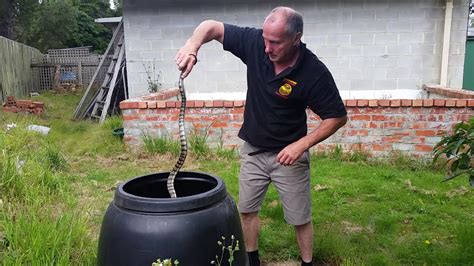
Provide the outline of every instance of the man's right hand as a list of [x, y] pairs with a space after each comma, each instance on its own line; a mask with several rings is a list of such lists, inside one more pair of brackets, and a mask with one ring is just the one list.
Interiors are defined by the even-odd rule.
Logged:
[[197, 62], [197, 52], [190, 49], [186, 45], [180, 49], [177, 54], [175, 58], [175, 61], [178, 67], [179, 71], [181, 71], [181, 78], [186, 78], [191, 71], [194, 66]]

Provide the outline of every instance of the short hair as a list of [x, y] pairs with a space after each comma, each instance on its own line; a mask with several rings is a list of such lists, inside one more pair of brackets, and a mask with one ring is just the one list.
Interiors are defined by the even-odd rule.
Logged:
[[275, 8], [269, 13], [271, 14], [279, 11], [283, 11], [285, 13], [286, 17], [286, 29], [287, 33], [291, 35], [295, 35], [300, 32], [302, 35], [303, 31], [303, 19], [301, 14], [293, 9], [288, 7], [287, 7], [280, 6]]

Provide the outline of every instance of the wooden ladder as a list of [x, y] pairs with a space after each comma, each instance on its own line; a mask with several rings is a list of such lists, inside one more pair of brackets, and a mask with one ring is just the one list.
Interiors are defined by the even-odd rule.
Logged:
[[124, 57], [124, 52], [125, 48], [123, 44], [124, 40], [123, 31], [120, 36], [116, 47], [110, 64], [107, 70], [106, 75], [93, 103], [93, 107], [90, 116], [91, 118], [98, 119], [101, 124], [107, 116], [117, 79]]
[[[74, 113], [73, 118], [76, 119], [83, 119], [87, 117], [99, 119], [102, 123], [107, 115], [110, 104], [110, 100], [112, 97], [120, 68], [121, 63], [125, 56], [124, 43], [124, 39], [123, 20], [121, 20], [116, 28], [105, 52], [85, 92]], [[110, 56], [112, 48], [114, 52], [112, 56], [111, 64], [108, 67], [106, 75], [101, 85], [98, 89], [94, 86], [95, 82], [99, 77], [105, 62]]]

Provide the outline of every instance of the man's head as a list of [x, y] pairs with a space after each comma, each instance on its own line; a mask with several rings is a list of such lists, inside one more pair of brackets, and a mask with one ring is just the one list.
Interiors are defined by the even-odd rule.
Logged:
[[282, 64], [290, 62], [297, 53], [303, 31], [303, 22], [301, 14], [288, 7], [278, 7], [273, 9], [266, 19], [263, 25], [263, 36], [265, 44], [265, 51], [272, 62]]

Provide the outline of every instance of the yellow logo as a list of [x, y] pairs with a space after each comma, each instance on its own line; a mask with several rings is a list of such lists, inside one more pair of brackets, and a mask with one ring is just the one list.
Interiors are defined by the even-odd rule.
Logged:
[[283, 96], [287, 96], [291, 93], [292, 89], [292, 86], [290, 84], [286, 83], [280, 87], [279, 90], [279, 94]]
[[284, 84], [280, 87], [278, 91], [278, 95], [279, 95], [285, 98], [292, 92], [293, 86], [296, 86], [297, 84], [298, 83], [294, 81], [286, 78], [282, 79], [284, 80], [285, 84]]

